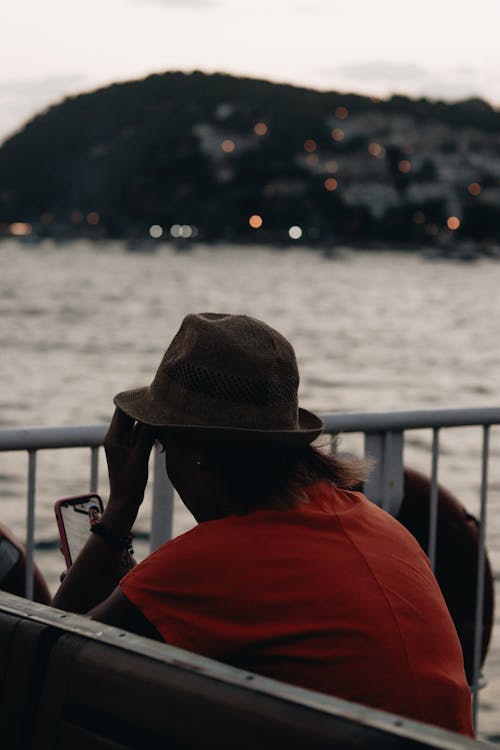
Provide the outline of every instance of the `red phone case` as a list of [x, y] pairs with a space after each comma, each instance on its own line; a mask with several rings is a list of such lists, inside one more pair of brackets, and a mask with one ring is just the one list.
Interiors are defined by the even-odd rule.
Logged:
[[[55, 503], [54, 508], [61, 544], [61, 551], [64, 557], [68, 570], [73, 562], [64, 522], [62, 514], [62, 508], [78, 505], [82, 505], [91, 500], [95, 500], [101, 514], [103, 511], [103, 504], [99, 495], [95, 493], [87, 493], [87, 494], [62, 498]], [[91, 523], [89, 519], [89, 528]]]

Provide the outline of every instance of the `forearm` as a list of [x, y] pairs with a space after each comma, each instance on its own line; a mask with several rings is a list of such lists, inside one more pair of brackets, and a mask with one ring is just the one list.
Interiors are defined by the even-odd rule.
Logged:
[[[148, 474], [148, 462], [154, 438], [148, 427], [136, 422], [117, 408], [104, 441], [110, 482], [110, 497], [100, 522], [115, 538], [128, 538], [144, 495]], [[124, 552], [124, 545], [115, 546], [110, 539], [91, 533], [90, 538], [68, 572], [53, 601], [53, 606], [66, 610], [81, 613], [87, 612], [105, 600], [117, 586], [122, 569], [121, 563]]]
[[[85, 613], [106, 599], [115, 588], [121, 577], [124, 549], [114, 545], [107, 539], [96, 534], [90, 534], [90, 538], [67, 573], [53, 600], [53, 606], [65, 610], [80, 613]], [[123, 508], [117, 506], [110, 500], [101, 519], [101, 523], [117, 538], [126, 538], [129, 534], [136, 515]]]

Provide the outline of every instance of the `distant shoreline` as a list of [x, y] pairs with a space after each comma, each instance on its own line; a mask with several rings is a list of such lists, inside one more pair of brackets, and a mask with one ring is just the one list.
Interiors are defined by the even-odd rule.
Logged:
[[31, 235], [59, 239], [75, 237], [120, 239], [139, 243], [149, 238], [191, 242], [284, 245], [292, 241], [327, 249], [339, 244], [404, 248], [426, 246], [479, 254], [484, 246], [499, 247], [500, 236], [500, 112], [478, 98], [452, 104], [396, 95], [386, 100], [336, 92], [323, 92], [230, 75], [176, 72], [113, 85], [68, 99], [34, 118], [0, 147], [0, 235], [24, 237]]
[[224, 247], [229, 252], [248, 248], [250, 252], [258, 248], [283, 253], [299, 250], [320, 254], [327, 258], [335, 259], [345, 252], [363, 252], [373, 254], [389, 252], [401, 254], [418, 254], [430, 260], [446, 259], [464, 261], [474, 261], [482, 259], [500, 260], [500, 246], [492, 244], [466, 241], [456, 241], [452, 244], [441, 246], [435, 244], [401, 243], [391, 245], [387, 243], [362, 241], [347, 243], [343, 242], [333, 243], [308, 243], [303, 241], [285, 242], [215, 241], [211, 242], [199, 241], [177, 241], [167, 238], [141, 238], [103, 237], [93, 238], [86, 236], [56, 237], [47, 236], [41, 237], [30, 235], [23, 237], [13, 237], [0, 234], [0, 246], [12, 242], [18, 243], [20, 248], [36, 248], [47, 242], [56, 246], [87, 241], [102, 247], [108, 244], [122, 243], [125, 252], [143, 254], [155, 253], [167, 248], [181, 254], [189, 254], [201, 248], [219, 250]]

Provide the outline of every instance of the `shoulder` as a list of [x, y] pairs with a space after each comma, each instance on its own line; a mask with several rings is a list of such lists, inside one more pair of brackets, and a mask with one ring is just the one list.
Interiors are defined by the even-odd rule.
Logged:
[[132, 582], [150, 583], [151, 587], [173, 585], [177, 588], [195, 579], [208, 578], [230, 565], [234, 554], [234, 547], [237, 546], [236, 538], [241, 539], [241, 523], [227, 519], [203, 522], [187, 532], [165, 543], [152, 553], [129, 572], [122, 582], [125, 591]]
[[411, 555], [412, 559], [418, 559], [426, 568], [428, 563], [426, 556], [414, 536], [404, 527], [402, 523], [369, 499], [362, 492], [339, 489], [322, 483], [313, 488], [312, 500], [315, 506], [319, 507], [334, 516], [338, 523], [343, 535], [352, 542], [359, 543], [363, 549], [377, 551], [388, 555], [397, 549], [402, 553]]

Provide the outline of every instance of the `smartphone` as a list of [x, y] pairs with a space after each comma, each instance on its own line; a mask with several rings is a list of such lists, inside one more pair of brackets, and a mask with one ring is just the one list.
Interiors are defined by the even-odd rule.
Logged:
[[55, 504], [54, 508], [61, 541], [61, 550], [68, 569], [70, 568], [89, 537], [91, 526], [99, 521], [103, 510], [103, 504], [99, 495], [93, 493], [60, 499]]

